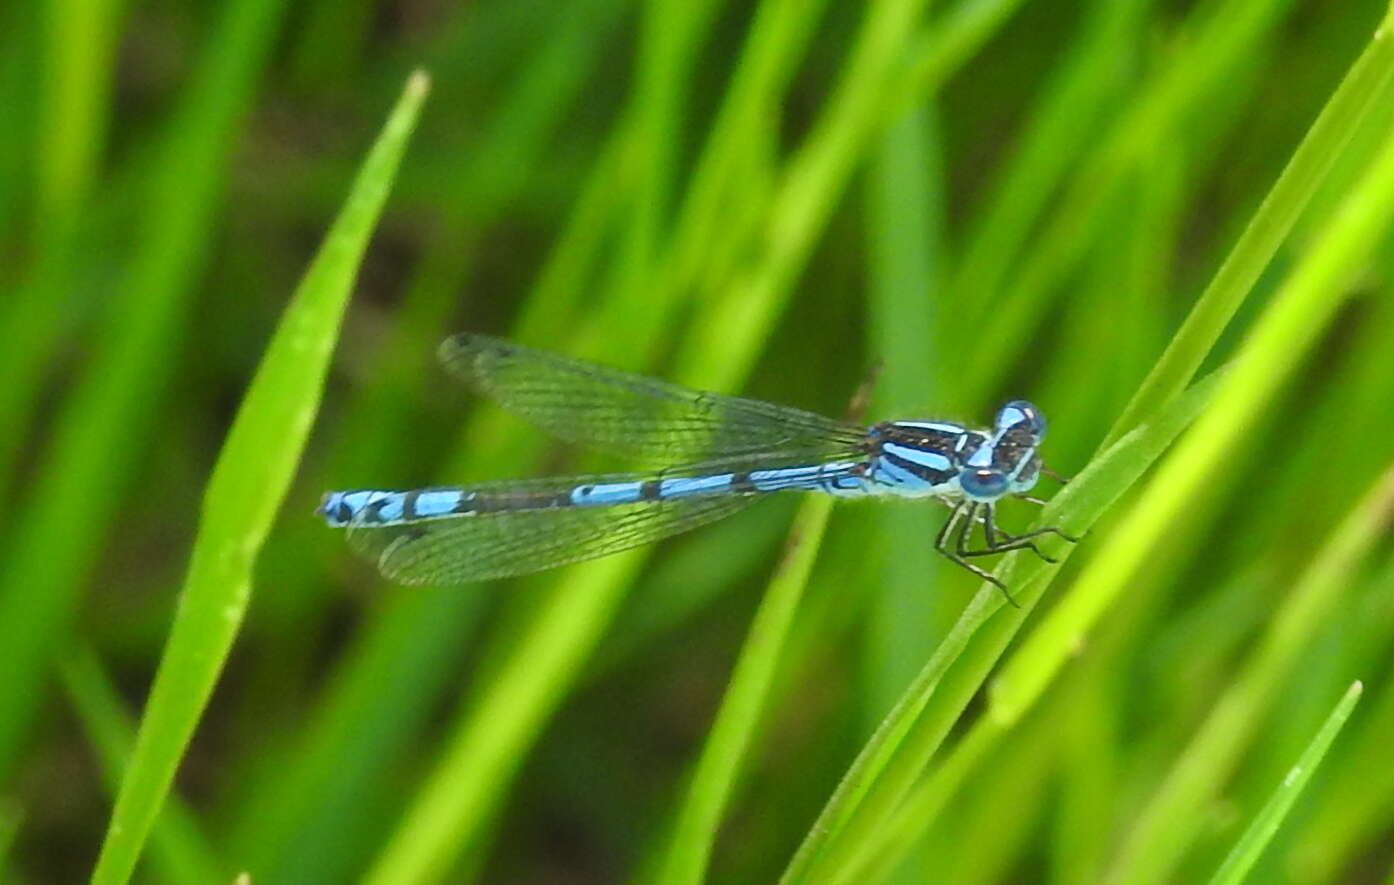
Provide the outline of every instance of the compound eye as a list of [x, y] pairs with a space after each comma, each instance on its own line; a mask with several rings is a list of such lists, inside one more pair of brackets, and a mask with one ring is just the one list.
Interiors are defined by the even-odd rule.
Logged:
[[1033, 435], [1041, 439], [1045, 434], [1047, 425], [1044, 416], [1038, 408], [1028, 401], [1022, 400], [1014, 400], [1007, 403], [1000, 408], [996, 416], [995, 425], [999, 431], [1004, 431], [1023, 423], [1027, 426]]
[[985, 469], [965, 471], [960, 477], [960, 484], [965, 494], [972, 498], [980, 500], [994, 500], [1007, 493], [1010, 479], [1004, 474], [997, 471]]

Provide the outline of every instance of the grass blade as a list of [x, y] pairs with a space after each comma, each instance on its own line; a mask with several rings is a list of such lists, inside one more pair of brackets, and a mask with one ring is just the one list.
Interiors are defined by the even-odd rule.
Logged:
[[804, 503], [791, 530], [788, 551], [769, 585], [756, 613], [719, 710], [709, 732], [684, 803], [678, 815], [672, 841], [658, 882], [668, 885], [704, 882], [721, 818], [766, 703], [781, 654], [820, 545], [832, 505], [831, 498], [809, 497]]
[[1292, 5], [1291, 0], [1230, 0], [1191, 8], [1189, 28], [1194, 39], [1179, 44], [1166, 64], [1162, 65], [1096, 145], [1059, 201], [1053, 217], [1042, 225], [1042, 238], [1027, 255], [1004, 293], [982, 293], [980, 297], [994, 299], [989, 326], [975, 330], [967, 360], [978, 368], [969, 379], [967, 398], [973, 401], [998, 388], [1013, 365], [1011, 356], [1026, 347], [1054, 295], [1062, 291], [1061, 285], [1101, 230], [1109, 197], [1116, 193], [1123, 175], [1190, 110], [1195, 109], [1215, 81], [1228, 75], [1278, 23]]
[[1362, 559], [1387, 530], [1394, 513], [1394, 468], [1390, 468], [1340, 525], [1283, 602], [1255, 648], [1211, 710], [1132, 826], [1106, 881], [1114, 884], [1164, 882], [1174, 877], [1176, 863], [1193, 840], [1203, 817], [1203, 806], [1242, 759], [1244, 748], [1258, 731], [1268, 710], [1310, 646], [1314, 627], [1326, 621], [1336, 609]]
[[[1246, 739], [1260, 726], [1262, 716], [1307, 645], [1312, 624], [1324, 621], [1348, 582], [1346, 578], [1387, 527], [1394, 510], [1394, 472], [1389, 470], [1345, 521], [1283, 605], [1257, 649], [1222, 697], [1137, 823], [1130, 827], [1124, 857], [1105, 880], [1115, 885], [1167, 881], [1176, 873], [1171, 867], [1204, 818], [1202, 803], [1237, 763]], [[1017, 721], [1005, 722], [990, 715], [977, 721], [945, 762], [909, 796], [888, 823], [875, 834], [843, 871], [844, 881], [851, 881], [869, 862], [900, 854], [944, 811], [976, 766], [993, 752]]]
[[1356, 680], [1338, 703], [1280, 786], [1252, 822], [1210, 881], [1212, 885], [1240, 885], [1272, 838], [1352, 712], [1363, 691], [1363, 684]]
[[1031, 705], [1102, 612], [1125, 587], [1152, 548], [1182, 513], [1228, 452], [1241, 443], [1244, 432], [1293, 372], [1350, 291], [1350, 281], [1394, 216], [1394, 141], [1392, 137], [1362, 181], [1354, 188], [1324, 234], [1294, 272], [1255, 327], [1206, 415], [1160, 468], [1158, 476], [1068, 594], [1032, 634], [993, 687], [991, 714], [1007, 722], [1016, 719]]
[[282, 8], [279, 0], [238, 0], [221, 11], [219, 28], [162, 147], [147, 197], [149, 215], [140, 226], [140, 246], [123, 287], [93, 344], [93, 355], [81, 380], [66, 398], [28, 501], [17, 513], [0, 582], [0, 667], [8, 676], [0, 686], [0, 781], [14, 771], [52, 655], [64, 647], [79, 595], [142, 451], [153, 414], [178, 361], [174, 356], [195, 288], [191, 283], [210, 243], [214, 212], [235, 125], [247, 107]]
[[1152, 370], [1114, 423], [1103, 445], [1107, 445], [1139, 420], [1186, 386], [1270, 261], [1351, 139], [1379, 100], [1390, 101], [1388, 86], [1394, 73], [1394, 30], [1383, 26], [1374, 36], [1322, 110], [1280, 176]]
[[[854, 859], [917, 780], [945, 734], [1041, 595], [1057, 567], [1013, 557], [1000, 573], [1024, 606], [989, 621], [1005, 604], [998, 589], [987, 584], [977, 595], [847, 771], [782, 876], [782, 884], [819, 880], [819, 876], [861, 862]], [[1042, 524], [1058, 524], [1082, 532], [1128, 489], [1185, 428], [1208, 401], [1217, 379], [1204, 380], [1158, 415], [1097, 459], [1045, 508]], [[921, 718], [932, 697], [945, 695], [940, 683], [960, 658], [966, 664], [962, 684], [951, 686], [935, 715]]]
[[253, 563], [294, 473], [314, 418], [342, 316], [361, 260], [427, 91], [427, 77], [418, 72], [412, 78], [362, 168], [346, 202], [294, 296], [243, 401], [206, 489], [204, 512], [175, 619], [141, 724], [135, 749], [119, 793], [93, 879], [94, 883], [120, 883], [128, 880], [237, 633], [250, 598]]
[[[134, 723], [101, 663], [91, 649], [81, 649], [60, 665], [60, 675], [75, 711], [81, 719], [89, 741], [100, 758], [106, 780], [114, 793], [119, 784], [134, 742]], [[220, 865], [190, 808], [177, 797], [169, 797], [152, 830], [150, 860], [151, 868], [169, 882], [211, 882], [225, 880], [230, 876]]]

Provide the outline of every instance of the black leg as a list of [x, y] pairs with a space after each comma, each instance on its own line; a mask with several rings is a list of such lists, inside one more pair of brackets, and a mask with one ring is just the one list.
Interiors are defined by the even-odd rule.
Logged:
[[964, 502], [964, 526], [957, 536], [956, 553], [961, 557], [968, 549], [969, 542], [979, 505], [974, 502]]
[[947, 542], [953, 528], [956, 524], [960, 514], [962, 505], [957, 503], [953, 507], [949, 516], [946, 520], [938, 534], [935, 541], [935, 550], [947, 556], [949, 553]]
[[982, 520], [984, 528], [984, 533], [987, 549], [994, 549], [999, 546], [998, 535], [999, 531], [995, 523], [995, 509], [993, 504], [989, 503], [983, 506], [983, 516]]
[[1053, 534], [1058, 536], [1070, 543], [1078, 543], [1081, 538], [1067, 534], [1063, 530], [1056, 526], [1045, 526], [1014, 537], [1014, 539], [1021, 539], [1038, 537], [1047, 534]]
[[[1077, 543], [1081, 539], [1067, 534], [1055, 526], [1049, 526], [1018, 536], [1010, 536], [1013, 540], [1023, 538], [1033, 537], [1049, 533], [1055, 534], [1072, 543]], [[1047, 502], [1037, 497], [1024, 494], [1016, 494], [1014, 497], [1043, 507]], [[1060, 482], [1066, 482], [1062, 478]]]
[[1046, 526], [1018, 535], [1013, 535], [999, 528], [996, 531], [1010, 542], [1038, 537], [1047, 534], [1054, 534], [1071, 543], [1078, 543], [1080, 538], [1068, 534], [1056, 526]]
[[1049, 563], [1056, 564], [1059, 560], [1046, 554], [1038, 549], [1036, 545], [1030, 540], [1023, 541], [1010, 541], [994, 548], [966, 551], [962, 555], [966, 557], [974, 557], [1000, 554], [1025, 549], [1029, 549], [1041, 559]]
[[[977, 505], [964, 502], [956, 505], [936, 538], [935, 549], [951, 561], [971, 572], [978, 577], [995, 585], [1001, 590], [1008, 601], [1015, 607], [1020, 607], [1013, 598], [1004, 583], [988, 572], [965, 559], [959, 552], [966, 549], [967, 537], [971, 530]], [[958, 530], [954, 549], [950, 548], [949, 542], [962, 517], [966, 517]]]
[[1020, 549], [1029, 549], [1044, 561], [1057, 564], [1057, 560], [1045, 554], [1030, 540], [1036, 533], [1029, 533], [1019, 536], [1011, 534], [999, 529], [995, 523], [995, 507], [990, 503], [983, 505], [984, 515], [983, 519], [986, 549], [974, 551], [959, 551], [964, 556], [976, 556], [1007, 552]]

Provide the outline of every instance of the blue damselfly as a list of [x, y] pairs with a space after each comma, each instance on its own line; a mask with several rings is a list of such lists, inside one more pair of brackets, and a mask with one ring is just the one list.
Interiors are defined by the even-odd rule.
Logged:
[[[1043, 471], [1038, 449], [1047, 428], [1037, 407], [1020, 399], [1000, 407], [990, 429], [974, 429], [945, 420], [889, 420], [866, 427], [763, 401], [696, 391], [616, 369], [538, 351], [482, 335], [461, 334], [444, 341], [439, 354], [447, 370], [483, 394], [563, 440], [657, 460], [667, 467], [653, 472], [562, 477], [406, 490], [362, 489], [326, 493], [319, 510], [331, 526], [346, 528], [351, 546], [374, 560], [384, 576], [404, 584], [455, 584], [529, 573], [642, 545], [729, 515], [764, 493], [811, 490], [845, 498], [886, 496], [938, 498], [952, 509], [934, 544], [950, 560], [1007, 591], [1004, 585], [971, 559], [1026, 548], [1045, 558], [1032, 539], [1050, 532], [1075, 541], [1053, 525], [1013, 536], [996, 525], [996, 503], [1010, 495], [1042, 503], [1028, 495]], [[971, 535], [981, 524], [984, 546], [974, 548]]]

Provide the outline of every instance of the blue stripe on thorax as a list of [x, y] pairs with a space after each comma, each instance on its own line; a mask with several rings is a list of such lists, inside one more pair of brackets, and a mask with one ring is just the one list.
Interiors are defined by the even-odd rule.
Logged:
[[939, 433], [957, 435], [967, 432], [967, 427], [956, 423], [944, 421], [909, 421], [900, 420], [892, 422], [894, 427], [919, 429]]
[[953, 466], [951, 458], [941, 451], [889, 442], [882, 445], [882, 452], [893, 455], [905, 460], [934, 471], [950, 471]]

